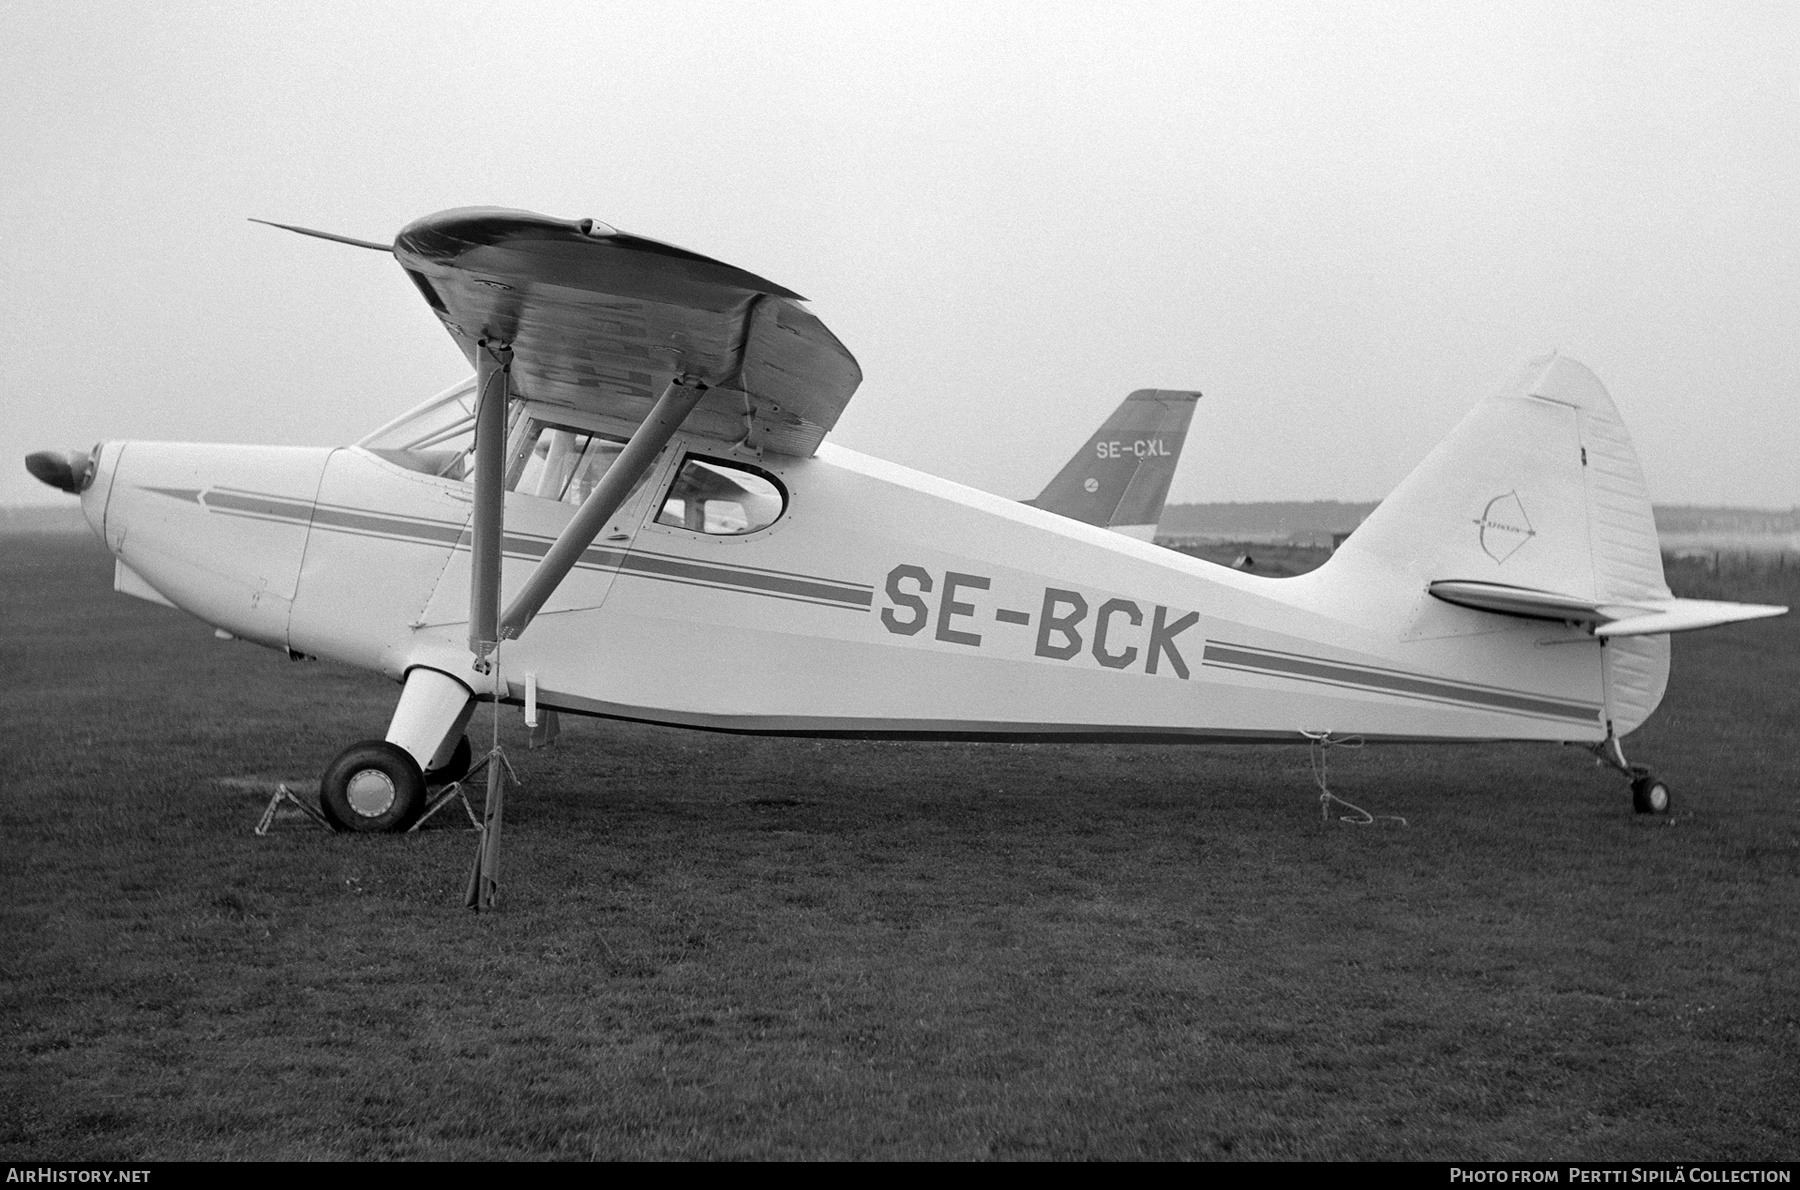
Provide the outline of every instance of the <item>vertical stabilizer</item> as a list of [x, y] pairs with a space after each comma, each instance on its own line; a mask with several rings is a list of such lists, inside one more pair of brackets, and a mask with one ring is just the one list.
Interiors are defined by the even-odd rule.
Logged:
[[[1554, 593], [1603, 605], [1669, 597], [1652, 510], [1638, 460], [1618, 411], [1594, 373], [1571, 359], [1554, 355], [1533, 361], [1479, 404], [1349, 537], [1321, 573], [1351, 602], [1375, 601], [1392, 606], [1419, 606], [1419, 594], [1439, 579], [1470, 581]], [[1615, 639], [1604, 646], [1608, 715], [1621, 735], [1642, 723], [1661, 700], [1668, 670], [1668, 637], [1657, 635]]]
[[1177, 390], [1139, 390], [1131, 393], [1037, 497], [1028, 504], [1090, 524], [1109, 528], [1149, 541], [1160, 518], [1199, 392]]

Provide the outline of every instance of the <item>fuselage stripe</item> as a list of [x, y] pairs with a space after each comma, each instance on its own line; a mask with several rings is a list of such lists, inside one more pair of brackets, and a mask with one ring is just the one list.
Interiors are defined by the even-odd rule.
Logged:
[[[702, 563], [670, 555], [592, 546], [583, 552], [578, 568], [588, 570], [610, 570], [647, 579], [778, 597], [829, 606], [869, 609], [874, 601], [874, 587], [758, 568]], [[394, 516], [340, 506], [306, 504], [255, 493], [211, 489], [200, 498], [211, 512], [262, 520], [286, 521], [351, 535], [466, 548], [470, 537], [466, 523]], [[554, 541], [550, 538], [509, 534], [505, 536], [504, 553], [513, 558], [542, 559]]]
[[715, 583], [741, 589], [814, 600], [824, 600], [866, 608], [873, 604], [873, 589], [859, 590], [818, 581], [810, 581], [730, 570], [661, 555], [633, 553], [626, 556], [621, 571], [648, 577]]
[[1289, 654], [1252, 651], [1208, 641], [1203, 652], [1203, 663], [1209, 666], [1326, 683], [1371, 691], [1493, 708], [1520, 713], [1589, 722], [1597, 721], [1601, 715], [1598, 707], [1471, 686], [1444, 680], [1355, 666]]

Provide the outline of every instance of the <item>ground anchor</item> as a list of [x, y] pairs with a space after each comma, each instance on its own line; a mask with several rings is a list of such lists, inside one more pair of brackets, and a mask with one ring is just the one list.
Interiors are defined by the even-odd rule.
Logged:
[[284, 784], [278, 784], [254, 831], [257, 836], [265, 836], [271, 828], [277, 810], [284, 800], [289, 802], [319, 825], [336, 834], [338, 828], [318, 809], [307, 804]]

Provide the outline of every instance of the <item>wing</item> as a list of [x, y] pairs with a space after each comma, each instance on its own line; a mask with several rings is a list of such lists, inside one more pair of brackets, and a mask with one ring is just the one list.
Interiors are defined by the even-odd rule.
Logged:
[[862, 379], [857, 362], [822, 322], [799, 305], [800, 295], [756, 275], [684, 249], [617, 231], [591, 220], [569, 221], [500, 208], [461, 208], [422, 218], [401, 230], [392, 251], [472, 364], [483, 337], [512, 344], [514, 390], [519, 397], [604, 417], [626, 436], [642, 421], [669, 380], [683, 374], [711, 387], [683, 425], [690, 432], [788, 455], [809, 456], [834, 424]]

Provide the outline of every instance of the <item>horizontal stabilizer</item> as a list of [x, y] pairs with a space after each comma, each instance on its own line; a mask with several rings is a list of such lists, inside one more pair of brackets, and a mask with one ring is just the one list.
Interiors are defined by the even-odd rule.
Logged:
[[1595, 628], [1595, 635], [1603, 637], [1639, 636], [1697, 629], [1785, 614], [1789, 609], [1784, 606], [1673, 598]]
[[1602, 603], [1560, 593], [1473, 580], [1439, 580], [1428, 585], [1430, 594], [1447, 602], [1493, 613], [1591, 625], [1594, 636], [1605, 637], [1652, 635], [1703, 628], [1784, 614], [1788, 609], [1782, 606], [1661, 597]]

